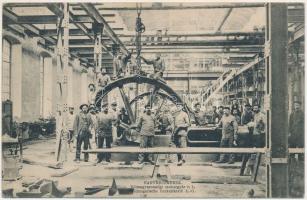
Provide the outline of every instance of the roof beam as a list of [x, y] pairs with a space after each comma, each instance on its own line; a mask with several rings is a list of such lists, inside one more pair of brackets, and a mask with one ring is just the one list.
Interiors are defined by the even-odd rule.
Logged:
[[227, 19], [231, 13], [233, 9], [234, 8], [229, 8], [226, 12], [221, 22], [215, 31], [216, 33], [221, 31], [221, 29], [225, 23]]
[[[173, 33], [165, 35], [162, 35], [162, 38], [175, 37], [203, 37], [220, 36], [264, 36], [265, 33], [263, 32], [220, 32], [204, 33], [200, 33], [187, 32], [183, 33]], [[135, 33], [130, 33], [132, 34], [118, 34], [119, 37], [135, 37]], [[157, 34], [146, 34], [142, 35], [142, 38], [151, 37], [157, 37]]]
[[90, 17], [98, 23], [100, 23], [104, 25], [104, 32], [111, 38], [113, 42], [119, 45], [121, 50], [122, 50], [125, 55], [126, 53], [127, 55], [128, 51], [124, 45], [114, 32], [113, 30], [106, 21], [100, 14], [96, 8], [92, 4], [88, 3], [82, 3], [81, 5], [82, 7]]
[[[217, 3], [215, 4], [210, 4], [198, 6], [186, 6], [182, 5], [174, 6], [150, 6], [142, 7], [142, 10], [175, 10], [194, 9], [215, 9], [234, 8], [245, 8], [260, 7], [264, 7], [264, 3]], [[110, 7], [104, 6], [106, 7], [101, 6], [103, 7], [99, 7], [98, 10], [114, 10], [118, 11], [123, 10], [135, 10], [138, 8], [134, 7]], [[75, 10], [79, 10], [82, 8], [76, 7], [72, 8]]]
[[[56, 24], [57, 22], [57, 16], [53, 15], [35, 15], [31, 16], [18, 16], [16, 22], [13, 23], [21, 24]], [[86, 15], [75, 15], [70, 19], [70, 23], [92, 23], [93, 21], [91, 18]], [[107, 23], [115, 23], [115, 21], [107, 21]], [[14, 22], [10, 22], [12, 23]]]

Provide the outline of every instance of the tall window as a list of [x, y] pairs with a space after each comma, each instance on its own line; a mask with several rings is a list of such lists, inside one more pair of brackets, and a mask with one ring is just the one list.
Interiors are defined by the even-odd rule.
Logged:
[[4, 101], [10, 99], [11, 99], [11, 44], [5, 39], [3, 39], [2, 54], [2, 100]]

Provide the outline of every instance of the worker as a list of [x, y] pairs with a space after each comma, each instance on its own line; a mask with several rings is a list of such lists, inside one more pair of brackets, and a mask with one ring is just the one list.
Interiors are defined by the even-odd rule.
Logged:
[[[230, 147], [237, 146], [237, 137], [238, 126], [237, 122], [235, 118], [230, 112], [230, 107], [226, 106], [224, 107], [223, 108], [224, 114], [222, 118], [219, 122], [217, 126], [218, 127], [222, 127], [222, 136], [220, 144], [220, 147]], [[221, 153], [220, 158], [216, 163], [224, 163], [228, 162], [228, 164], [233, 164], [235, 159], [235, 158], [234, 154], [231, 154], [229, 159], [227, 161], [226, 155]]]
[[[145, 108], [145, 113], [141, 115], [136, 124], [131, 126], [131, 128], [138, 128], [139, 131], [140, 129], [140, 148], [144, 148], [153, 147], [153, 143], [155, 130], [155, 121], [153, 115], [152, 117], [151, 109], [150, 105], [146, 105]], [[140, 153], [139, 156], [139, 164], [141, 164], [147, 161], [148, 162], [152, 164], [154, 164], [154, 163], [151, 157], [153, 157], [151, 155], [144, 153]]]
[[253, 140], [253, 146], [256, 147], [264, 147], [265, 143], [265, 124], [266, 120], [265, 119], [265, 115], [260, 111], [259, 106], [260, 105], [256, 104], [254, 105], [253, 106], [253, 114], [254, 112], [253, 119], [254, 124], [253, 133], [253, 137], [252, 142]]
[[301, 108], [301, 102], [299, 101], [295, 101], [294, 104], [294, 109], [292, 113], [290, 114], [289, 127], [289, 146], [292, 148], [303, 148], [304, 146], [304, 112]]
[[239, 126], [241, 123], [241, 118], [239, 113], [239, 109], [233, 109], [231, 113], [236, 119], [236, 120]]
[[162, 135], [165, 135], [172, 130], [172, 121], [167, 108], [166, 107], [163, 111], [163, 113], [159, 114], [157, 118], [158, 128], [161, 132]]
[[72, 152], [72, 148], [71, 144], [74, 144], [74, 121], [75, 117], [74, 112], [74, 107], [69, 107], [69, 111], [67, 119], [67, 128], [69, 132], [68, 143], [70, 152], [71, 150]]
[[240, 107], [238, 102], [237, 99], [233, 99], [232, 102], [231, 108], [231, 112], [232, 114], [234, 110], [237, 110], [238, 113], [236, 114], [239, 115], [241, 117]]
[[123, 106], [120, 110], [119, 114], [118, 114], [116, 123], [117, 129], [117, 139], [120, 138], [121, 140], [122, 141], [126, 141], [124, 136], [125, 134], [126, 129], [121, 126], [121, 124], [127, 125], [130, 124], [130, 120], [125, 108]]
[[250, 122], [253, 121], [253, 112], [251, 108], [251, 106], [248, 102], [247, 104], [245, 104], [243, 113], [242, 114], [241, 119], [241, 123], [242, 125], [246, 125]]
[[117, 55], [114, 57], [113, 64], [113, 74], [114, 78], [120, 78], [125, 76], [126, 72], [126, 67], [128, 62], [131, 57], [131, 53], [126, 54], [128, 55], [123, 55], [123, 54], [120, 50]]
[[[187, 113], [183, 111], [183, 105], [181, 104], [177, 104], [177, 110], [175, 114], [174, 112], [173, 129], [173, 141], [177, 148], [183, 148], [187, 147], [187, 129], [190, 125], [189, 117], [188, 117]], [[181, 166], [184, 162], [185, 164], [185, 160], [182, 154], [177, 154], [178, 160], [178, 164], [176, 165]]]
[[[87, 150], [89, 146], [90, 128], [93, 124], [93, 123], [89, 114], [88, 113], [88, 105], [86, 104], [82, 104], [80, 107], [81, 112], [77, 115], [76, 116], [74, 122], [74, 134], [77, 135], [77, 143], [76, 156], [75, 160], [76, 162], [80, 162], [81, 147], [83, 142], [83, 149], [86, 150]], [[84, 161], [87, 162], [88, 162], [89, 157], [88, 153], [84, 153]]]
[[[105, 142], [106, 149], [107, 148], [111, 148], [112, 138], [112, 126], [113, 116], [109, 113], [108, 109], [108, 105], [104, 105], [102, 108], [102, 112], [99, 113], [97, 117], [97, 148], [103, 148], [104, 142]], [[97, 164], [101, 162], [102, 162], [104, 155], [105, 155], [106, 162], [111, 162], [111, 154], [109, 153], [98, 153], [97, 156]]]
[[[92, 123], [92, 126], [90, 128], [90, 138], [91, 140], [94, 136], [95, 139], [94, 142], [96, 143], [97, 141], [96, 136], [97, 124], [97, 120], [96, 109], [94, 105], [92, 103], [89, 107], [88, 113], [89, 112], [93, 125]], [[89, 148], [91, 149], [91, 141], [90, 139]]]
[[149, 65], [153, 65], [154, 71], [154, 78], [161, 79], [163, 76], [163, 74], [165, 70], [165, 63], [163, 59], [162, 59], [160, 54], [156, 54], [155, 60], [154, 58], [153, 60], [145, 59], [145, 58], [141, 56], [141, 58], [145, 63]]
[[[259, 106], [258, 104], [254, 104], [253, 107], [253, 121], [248, 124], [248, 126], [251, 126], [252, 134], [250, 142], [250, 147], [263, 148], [265, 145], [265, 124], [266, 120], [265, 119], [265, 115], [260, 111]], [[253, 167], [256, 161], [256, 154], [250, 154], [252, 155], [247, 155], [249, 159], [247, 163], [247, 174], [252, 173], [253, 173], [254, 169], [254, 167]]]
[[219, 105], [221, 106], [218, 106], [217, 114], [215, 120], [216, 123], [219, 123], [222, 118], [224, 114], [223, 110], [223, 106]]
[[97, 83], [98, 89], [101, 89], [105, 87], [111, 80], [109, 75], [107, 74], [106, 69], [106, 68], [101, 67], [101, 74], [100, 72], [97, 76]]
[[[97, 90], [102, 90], [106, 85], [110, 83], [111, 80], [109, 75], [107, 74], [106, 69], [107, 68], [101, 68], [101, 74], [100, 72], [97, 76]], [[102, 105], [104, 104], [108, 104], [108, 95], [106, 95], [102, 100]]]
[[89, 90], [88, 97], [88, 104], [91, 105], [89, 104], [93, 104], [95, 103], [96, 93], [96, 89], [95, 85], [91, 83], [91, 84], [88, 85]]
[[201, 104], [198, 102], [196, 102], [194, 106], [195, 110], [194, 108], [194, 118], [193, 123], [197, 125], [198, 126], [204, 126], [206, 123], [206, 116], [205, 112], [201, 111]]

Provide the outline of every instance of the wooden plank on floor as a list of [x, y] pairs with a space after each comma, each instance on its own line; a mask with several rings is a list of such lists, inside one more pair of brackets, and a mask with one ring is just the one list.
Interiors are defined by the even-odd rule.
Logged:
[[63, 171], [52, 174], [51, 177], [63, 177], [74, 172], [79, 170], [79, 168], [73, 168], [71, 169], [70, 169]]
[[63, 165], [63, 164], [59, 162], [53, 163], [46, 163], [33, 160], [32, 160], [28, 158], [23, 158], [23, 163], [33, 165], [37, 165], [51, 168], [56, 169], [62, 169]]

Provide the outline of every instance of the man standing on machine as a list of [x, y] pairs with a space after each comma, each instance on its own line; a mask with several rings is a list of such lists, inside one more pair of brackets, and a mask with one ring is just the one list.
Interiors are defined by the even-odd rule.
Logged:
[[149, 65], [153, 65], [154, 71], [154, 78], [161, 79], [163, 76], [163, 74], [165, 70], [165, 63], [163, 59], [162, 59], [160, 54], [156, 54], [156, 55], [155, 59], [152, 60], [146, 59], [143, 57], [140, 58], [145, 62], [145, 63]]

